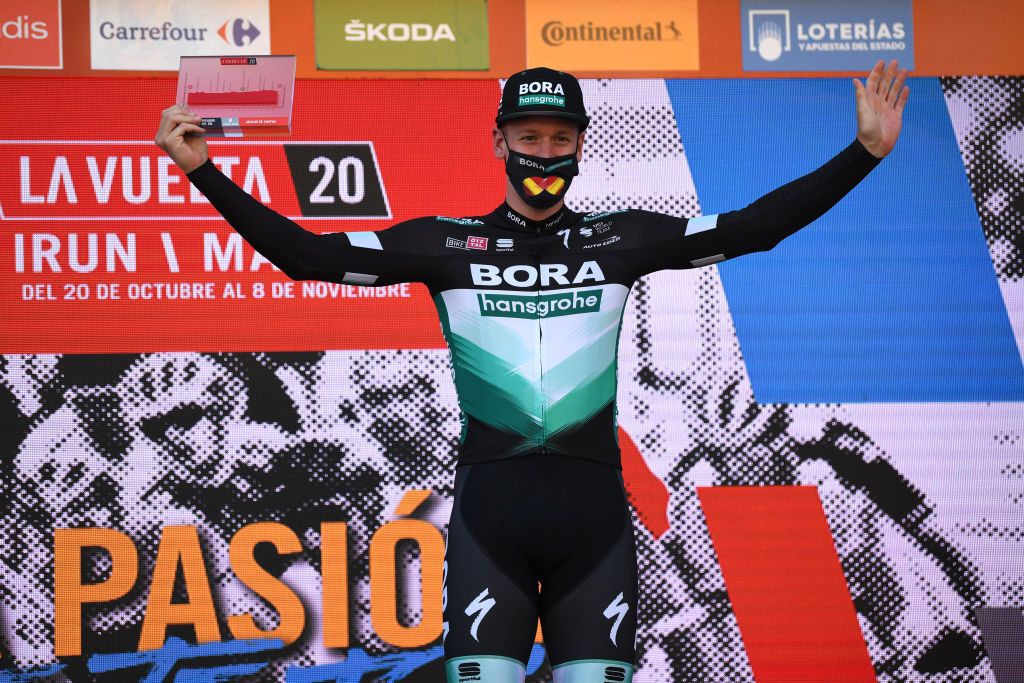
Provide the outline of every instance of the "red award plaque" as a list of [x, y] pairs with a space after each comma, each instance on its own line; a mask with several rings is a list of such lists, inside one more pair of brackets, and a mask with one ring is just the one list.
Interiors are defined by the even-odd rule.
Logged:
[[295, 55], [257, 55], [253, 56], [181, 56], [176, 101], [193, 111], [202, 118], [200, 125], [204, 128], [206, 137], [243, 137], [277, 135], [290, 135], [295, 76]]

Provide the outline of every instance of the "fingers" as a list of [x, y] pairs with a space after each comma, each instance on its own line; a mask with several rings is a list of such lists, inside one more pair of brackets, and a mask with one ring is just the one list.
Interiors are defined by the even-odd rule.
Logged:
[[904, 87], [900, 94], [898, 99], [897, 99], [895, 107], [897, 114], [901, 116], [904, 108], [909, 97], [910, 89], [909, 87]]
[[[886, 68], [884, 60], [879, 60], [869, 74], [865, 88], [866, 94], [878, 97], [901, 112], [909, 94], [909, 87], [904, 87], [908, 71], [904, 68], [899, 68], [898, 60], [893, 59]], [[855, 85], [857, 89], [857, 95], [861, 94], [859, 83], [855, 78]]]
[[904, 68], [899, 70], [897, 77], [892, 87], [889, 91], [886, 100], [889, 104], [895, 104], [897, 100], [902, 94], [902, 90], [907, 74], [907, 69]]
[[868, 93], [876, 93], [878, 88], [879, 81], [881, 77], [884, 63], [884, 60], [880, 59], [868, 75], [866, 87]]
[[185, 134], [190, 132], [199, 133], [205, 132], [205, 130], [199, 126], [188, 122], [182, 122], [177, 125], [170, 133], [168, 137], [173, 138], [181, 137]]
[[888, 100], [888, 95], [890, 90], [896, 73], [897, 65], [897, 60], [893, 59], [889, 64], [880, 82], [878, 94], [883, 99]]
[[172, 135], [180, 136], [182, 133], [178, 130], [181, 124], [186, 123], [190, 124], [200, 132], [203, 130], [196, 125], [202, 118], [187, 109], [178, 105], [175, 105], [164, 110], [162, 114], [161, 121], [156, 138], [157, 145], [163, 146]]

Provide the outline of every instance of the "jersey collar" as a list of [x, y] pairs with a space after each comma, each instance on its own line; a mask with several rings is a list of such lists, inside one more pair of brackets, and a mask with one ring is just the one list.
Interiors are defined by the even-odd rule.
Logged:
[[557, 231], [561, 226], [571, 224], [578, 214], [564, 206], [555, 214], [541, 221], [532, 220], [515, 211], [507, 203], [503, 203], [490, 214], [488, 222], [493, 222], [505, 227], [524, 233], [531, 233], [537, 235], [546, 235]]

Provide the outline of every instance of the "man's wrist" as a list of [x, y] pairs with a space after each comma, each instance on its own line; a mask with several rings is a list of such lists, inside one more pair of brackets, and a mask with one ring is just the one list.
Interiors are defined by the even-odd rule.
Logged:
[[855, 137], [855, 142], [868, 154], [869, 154], [875, 158], [880, 160], [884, 158], [886, 154], [880, 154], [873, 150], [858, 137]]

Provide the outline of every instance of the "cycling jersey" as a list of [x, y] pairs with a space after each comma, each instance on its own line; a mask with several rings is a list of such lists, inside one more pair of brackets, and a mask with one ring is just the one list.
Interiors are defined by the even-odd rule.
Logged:
[[581, 214], [566, 208], [540, 222], [529, 219], [503, 204], [487, 215], [467, 217], [430, 216], [401, 222], [385, 230], [315, 235], [252, 198], [207, 161], [187, 176], [244, 238], [259, 252], [290, 277], [375, 286], [406, 282], [424, 282], [432, 296], [450, 352], [462, 419], [459, 463], [473, 463], [533, 454], [557, 454], [585, 458], [620, 467], [616, 419], [616, 358], [621, 319], [629, 290], [636, 279], [657, 270], [699, 267], [770, 247], [817, 218], [849, 192], [879, 161], [856, 139], [821, 167], [767, 194], [744, 208], [724, 213], [685, 218], [632, 209]]

